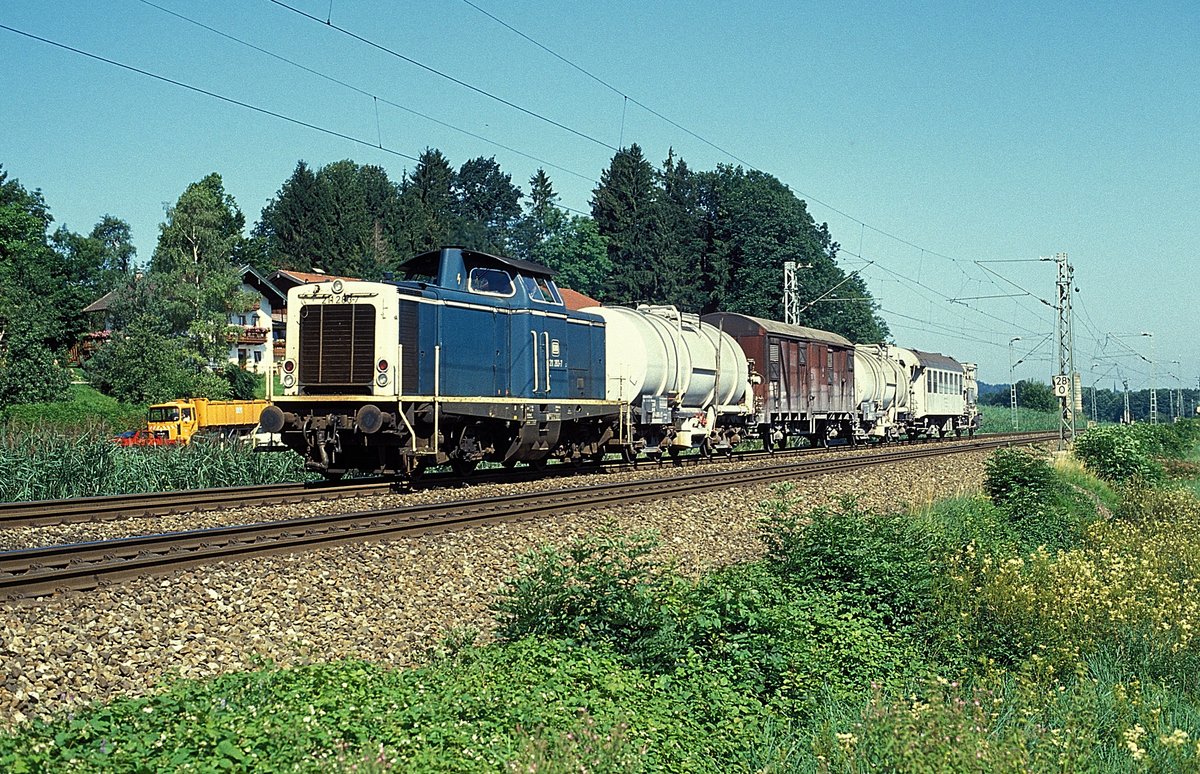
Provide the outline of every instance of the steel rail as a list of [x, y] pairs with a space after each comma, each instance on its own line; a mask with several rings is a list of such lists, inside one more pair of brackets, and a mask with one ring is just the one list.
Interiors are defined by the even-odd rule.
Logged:
[[[584, 509], [625, 504], [666, 497], [672, 498], [726, 487], [808, 477], [916, 459], [1013, 445], [1022, 442], [1012, 438], [978, 439], [965, 444], [922, 446], [833, 459], [804, 460], [725, 471], [704, 471], [683, 476], [619, 482], [417, 506], [410, 505], [370, 511], [305, 518], [0, 552], [0, 596], [17, 599], [41, 596], [67, 590], [89, 590], [115, 581], [146, 574], [159, 574], [230, 559], [277, 554], [416, 533], [424, 533]], [[1053, 434], [1040, 434], [1023, 442], [1049, 439]]]
[[339, 482], [326, 482], [271, 484], [246, 487], [232, 487], [50, 500], [6, 503], [0, 504], [0, 529], [36, 526], [48, 526], [113, 520], [135, 516], [150, 516], [271, 504], [293, 503], [322, 499], [335, 499], [385, 493], [393, 486], [380, 478]]
[[[329, 481], [204, 489], [7, 503], [0, 503], [0, 530], [73, 524], [263, 505], [285, 504], [385, 494], [403, 485], [389, 479], [371, 478], [335, 482]], [[540, 477], [567, 476], [613, 468], [628, 468], [631, 463], [606, 463], [602, 466], [586, 465], [577, 467], [568, 463], [539, 469], [526, 467], [516, 469], [479, 472], [464, 479], [450, 472], [429, 474], [409, 487], [424, 489], [467, 482], [474, 484], [522, 481]], [[781, 449], [774, 452], [746, 451], [713, 458], [748, 462], [767, 457], [777, 459], [847, 449], [857, 451], [875, 447], [861, 445], [856, 447]], [[707, 458], [692, 454], [674, 458], [666, 455], [660, 462], [642, 461], [641, 465], [689, 465], [703, 463]], [[985, 436], [1023, 438], [1029, 433], [1007, 434]], [[896, 448], [912, 448], [906, 443]], [[945, 439], [947, 443], [963, 439]]]

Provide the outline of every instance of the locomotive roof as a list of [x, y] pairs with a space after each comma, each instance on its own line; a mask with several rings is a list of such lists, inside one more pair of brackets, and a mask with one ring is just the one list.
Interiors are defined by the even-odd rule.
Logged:
[[[704, 321], [714, 325], [722, 324], [726, 332], [735, 335], [739, 333], [756, 335], [762, 332], [847, 347], [853, 346], [849, 340], [833, 332], [785, 323], [732, 312], [719, 312], [703, 316]], [[731, 327], [730, 322], [735, 323]]]
[[[479, 251], [455, 248], [443, 248], [447, 249], [458, 249], [464, 261], [487, 267], [508, 267], [528, 277], [539, 277], [552, 278], [557, 272], [545, 266], [531, 261], [495, 255]], [[433, 276], [437, 276], [443, 250], [434, 250], [415, 256], [399, 266], [402, 271], [412, 270]]]
[[922, 365], [926, 367], [930, 367], [953, 371], [963, 371], [963, 366], [957, 361], [952, 358], [942, 354], [928, 352], [912, 349], [911, 351], [917, 355]]

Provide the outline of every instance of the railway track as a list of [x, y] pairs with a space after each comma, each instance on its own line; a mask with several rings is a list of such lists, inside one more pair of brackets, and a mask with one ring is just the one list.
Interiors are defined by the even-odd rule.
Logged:
[[772, 464], [657, 478], [417, 506], [401, 506], [377, 510], [55, 546], [0, 552], [0, 594], [15, 601], [70, 590], [86, 590], [139, 575], [160, 574], [220, 561], [299, 551], [373, 539], [393, 538], [577, 510], [627, 504], [650, 499], [672, 498], [743, 484], [754, 484], [849, 471], [881, 464], [1046, 440], [1051, 434], [1029, 434], [1016, 438], [1010, 436], [979, 439], [954, 445], [938, 444], [880, 450], [832, 459], [772, 459]]
[[[53, 526], [233, 508], [308, 502], [387, 494], [405, 486], [387, 479], [372, 478], [333, 482], [317, 482], [187, 490], [168, 492], [9, 503], [0, 503], [0, 529]], [[549, 466], [541, 471], [526, 467], [509, 470], [479, 471], [466, 480], [473, 484], [513, 482], [537, 478], [566, 476], [603, 469], [594, 465], [578, 468], [565, 464]], [[832, 451], [826, 448], [777, 450], [772, 456], [760, 451], [738, 452], [732, 459], [751, 462], [762, 458], [782, 459]], [[444, 473], [430, 473], [414, 486], [425, 488], [461, 484], [463, 479], [448, 471]], [[704, 459], [695, 454], [674, 459], [664, 459], [662, 465], [690, 465], [703, 463]], [[1004, 433], [985, 437], [1015, 440], [1031, 437], [1029, 433]], [[605, 469], [630, 467], [627, 463], [605, 463]], [[641, 466], [652, 467], [655, 462], [641, 461]], [[911, 448], [907, 444], [897, 448]], [[872, 448], [859, 446], [857, 450]], [[947, 439], [948, 444], [958, 439]]]

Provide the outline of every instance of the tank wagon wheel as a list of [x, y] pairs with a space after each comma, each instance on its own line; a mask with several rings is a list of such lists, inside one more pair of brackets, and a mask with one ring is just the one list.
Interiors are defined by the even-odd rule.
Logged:
[[710, 439], [706, 438], [702, 440], [698, 450], [700, 458], [707, 461], [712, 459], [713, 453]]
[[452, 469], [457, 476], [467, 476], [474, 472], [478, 465], [478, 460], [467, 460], [459, 458], [451, 458], [450, 463]]
[[621, 460], [626, 464], [637, 466], [638, 453], [633, 450], [632, 446], [623, 446], [620, 452]]
[[506, 460], [501, 461], [501, 465], [508, 470], [512, 470], [516, 466], [517, 462], [516, 458], [504, 459]]

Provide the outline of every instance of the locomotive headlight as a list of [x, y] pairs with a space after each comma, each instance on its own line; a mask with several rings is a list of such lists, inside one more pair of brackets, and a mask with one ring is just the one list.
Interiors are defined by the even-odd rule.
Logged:
[[285, 373], [282, 379], [282, 383], [285, 388], [290, 388], [294, 386], [296, 381], [295, 376], [290, 373]]
[[385, 387], [388, 383], [388, 375], [385, 373], [380, 373], [377, 378], [376, 382], [379, 387]]
[[341, 294], [343, 290], [343, 284], [341, 280], [334, 280], [331, 286], [331, 289], [334, 294]]
[[388, 370], [389, 364], [386, 359], [380, 359], [377, 364], [377, 370], [381, 372], [385, 372]]

